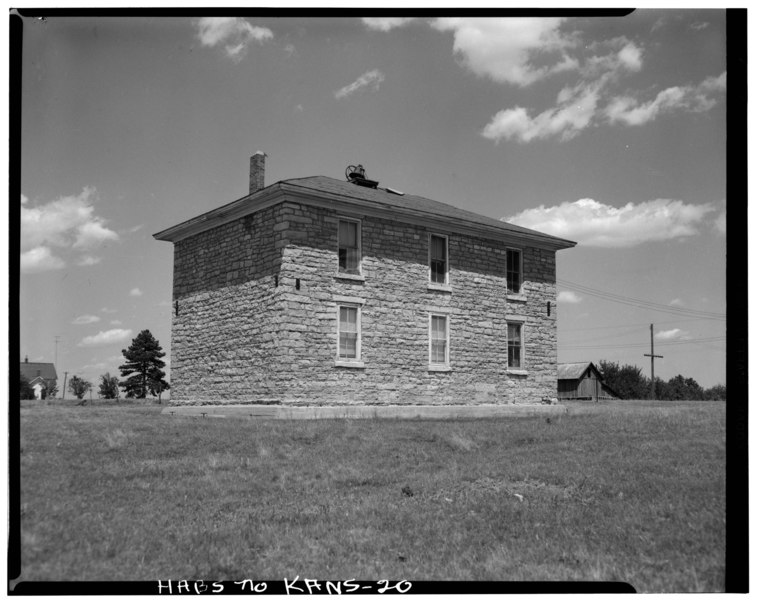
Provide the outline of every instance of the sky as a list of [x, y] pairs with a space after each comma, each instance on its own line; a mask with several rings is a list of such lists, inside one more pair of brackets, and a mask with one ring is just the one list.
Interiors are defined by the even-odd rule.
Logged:
[[363, 164], [368, 177], [388, 186], [576, 241], [577, 247], [558, 252], [558, 361], [608, 361], [639, 366], [649, 377], [650, 324], [654, 324], [655, 374], [666, 380], [681, 373], [706, 387], [725, 382], [726, 116], [725, 11], [641, 9], [626, 17], [542, 18], [114, 18], [54, 17], [24, 20], [21, 133], [21, 197], [20, 360], [55, 362], [60, 378], [77, 374], [96, 384], [103, 373], [118, 374], [123, 350], [140, 331], [148, 328], [164, 347], [169, 376], [173, 245], [154, 240], [152, 234], [248, 194], [249, 157], [258, 150], [267, 153], [266, 184], [295, 177], [325, 175], [341, 179], [347, 165]]

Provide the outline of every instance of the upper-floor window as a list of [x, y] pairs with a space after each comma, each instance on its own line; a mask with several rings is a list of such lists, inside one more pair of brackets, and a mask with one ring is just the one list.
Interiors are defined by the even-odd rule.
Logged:
[[361, 250], [360, 222], [353, 220], [344, 220], [340, 219], [338, 233], [338, 249], [339, 273], [360, 274]]
[[432, 315], [430, 317], [430, 337], [429, 360], [431, 365], [449, 365], [449, 336], [448, 317], [445, 315]]
[[515, 294], [521, 293], [522, 275], [522, 254], [521, 250], [513, 249], [507, 249], [506, 266], [507, 289], [508, 293]]
[[517, 369], [523, 368], [523, 354], [522, 323], [507, 323], [508, 359], [508, 368]]
[[337, 356], [338, 360], [360, 360], [361, 344], [360, 310], [359, 306], [338, 305], [338, 343]]
[[448, 237], [441, 235], [430, 234], [429, 239], [429, 253], [430, 281], [433, 283], [444, 284], [448, 284]]

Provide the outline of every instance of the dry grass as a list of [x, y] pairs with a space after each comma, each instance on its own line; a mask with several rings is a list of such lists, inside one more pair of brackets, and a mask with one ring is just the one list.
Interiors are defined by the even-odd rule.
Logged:
[[21, 409], [21, 521], [23, 574], [26, 580], [282, 579], [295, 577], [377, 580], [624, 580], [643, 592], [722, 591], [724, 583], [724, 467], [725, 413], [722, 403], [685, 403], [662, 406], [583, 407], [570, 417], [457, 421], [381, 420], [292, 421], [212, 419], [159, 415], [160, 407], [46, 407]]

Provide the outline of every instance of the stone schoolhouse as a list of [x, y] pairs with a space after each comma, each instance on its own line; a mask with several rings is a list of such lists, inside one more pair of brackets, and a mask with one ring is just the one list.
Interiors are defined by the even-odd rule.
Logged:
[[386, 188], [366, 178], [361, 168], [353, 169], [345, 181], [322, 176], [291, 179], [264, 186], [265, 154], [257, 153], [251, 158], [249, 195], [155, 234], [155, 239], [174, 242], [174, 264], [171, 355], [172, 405], [247, 404], [319, 405], [490, 404], [535, 403], [557, 396], [556, 252], [575, 243], [438, 202]]

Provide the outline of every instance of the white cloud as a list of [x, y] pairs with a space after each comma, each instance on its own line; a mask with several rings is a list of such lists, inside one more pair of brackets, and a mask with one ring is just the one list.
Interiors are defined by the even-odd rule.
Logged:
[[105, 220], [94, 214], [95, 208], [96, 189], [86, 186], [78, 196], [67, 196], [36, 207], [30, 207], [28, 198], [22, 195], [21, 223], [22, 271], [29, 272], [61, 268], [66, 262], [58, 256], [53, 255], [52, 248], [81, 251], [88, 251], [87, 255], [79, 259], [79, 264], [86, 265], [93, 264], [99, 260], [90, 252], [105, 242], [119, 240], [118, 234], [105, 226]]
[[682, 307], [684, 306], [684, 302], [680, 298], [676, 298], [672, 300], [669, 303], [670, 306], [675, 306]]
[[92, 256], [88, 255], [83, 255], [77, 262], [78, 265], [83, 266], [89, 266], [100, 263], [102, 259], [101, 257]]
[[577, 241], [580, 245], [599, 247], [629, 247], [652, 241], [662, 241], [695, 235], [699, 231], [698, 227], [708, 213], [714, 210], [713, 204], [685, 204], [679, 200], [658, 199], [636, 204], [630, 203], [618, 208], [589, 199], [581, 199], [574, 202], [564, 202], [560, 205], [546, 208], [542, 205], [537, 208], [525, 210], [512, 217], [503, 220], [560, 237]]
[[707, 78], [696, 86], [674, 86], [661, 91], [653, 100], [643, 103], [630, 96], [621, 96], [611, 99], [604, 112], [610, 123], [620, 122], [629, 126], [635, 126], [642, 125], [654, 120], [660, 115], [676, 111], [695, 112], [703, 112], [711, 109], [717, 102], [717, 98], [726, 90], [726, 72], [719, 76]]
[[107, 307], [103, 307], [99, 310], [101, 310], [101, 312], [109, 314], [116, 313], [117, 311], [117, 309], [112, 309]]
[[82, 347], [101, 346], [122, 342], [128, 339], [132, 332], [130, 329], [110, 329], [112, 330], [102, 331], [92, 336], [84, 337], [78, 345]]
[[347, 97], [363, 88], [371, 86], [374, 91], [378, 90], [380, 85], [385, 79], [385, 77], [382, 72], [377, 69], [374, 69], [363, 74], [356, 80], [350, 84], [334, 92], [334, 96], [338, 99]]
[[100, 321], [100, 317], [93, 315], [82, 315], [75, 318], [72, 322], [72, 324], [77, 325], [83, 325], [95, 323]]
[[580, 302], [583, 300], [579, 295], [572, 291], [564, 290], [560, 291], [557, 297], [557, 301], [563, 303], [575, 304]]
[[49, 248], [44, 246], [40, 246], [21, 253], [20, 258], [20, 268], [22, 273], [34, 273], [41, 272], [63, 268], [65, 265], [64, 261], [58, 257], [54, 256]]
[[684, 340], [691, 339], [687, 332], [676, 328], [674, 329], [661, 331], [655, 334], [655, 339], [662, 341]]
[[555, 73], [575, 69], [577, 65], [576, 61], [565, 54], [565, 49], [573, 44], [570, 38], [560, 33], [559, 28], [564, 18], [439, 18], [431, 24], [439, 31], [452, 31], [454, 35], [454, 52], [470, 70], [481, 76], [488, 77], [496, 82], [526, 86]]
[[578, 86], [574, 88], [563, 88], [558, 97], [560, 104], [539, 114], [534, 117], [530, 117], [526, 108], [518, 107], [499, 111], [481, 132], [482, 136], [493, 140], [497, 143], [503, 139], [513, 138], [524, 144], [535, 139], [542, 139], [559, 135], [564, 140], [571, 139], [592, 123], [597, 107], [601, 85], [601, 81], [588, 86]]
[[362, 18], [363, 24], [370, 29], [386, 32], [398, 27], [402, 27], [416, 20], [415, 18], [385, 17], [379, 17], [375, 18]]
[[133, 297], [138, 297], [143, 295], [143, 292], [138, 288], [134, 288], [130, 290], [129, 295]]
[[235, 62], [240, 62], [245, 56], [251, 43], [263, 44], [274, 37], [273, 33], [270, 29], [253, 25], [245, 19], [236, 17], [206, 17], [200, 19], [197, 24], [197, 35], [203, 46], [214, 47], [222, 45], [228, 57]]
[[122, 325], [122, 322], [119, 320], [113, 320], [109, 322], [111, 323], [109, 324], [114, 325]]
[[726, 213], [724, 209], [716, 218], [713, 225], [716, 231], [721, 234], [726, 234]]

